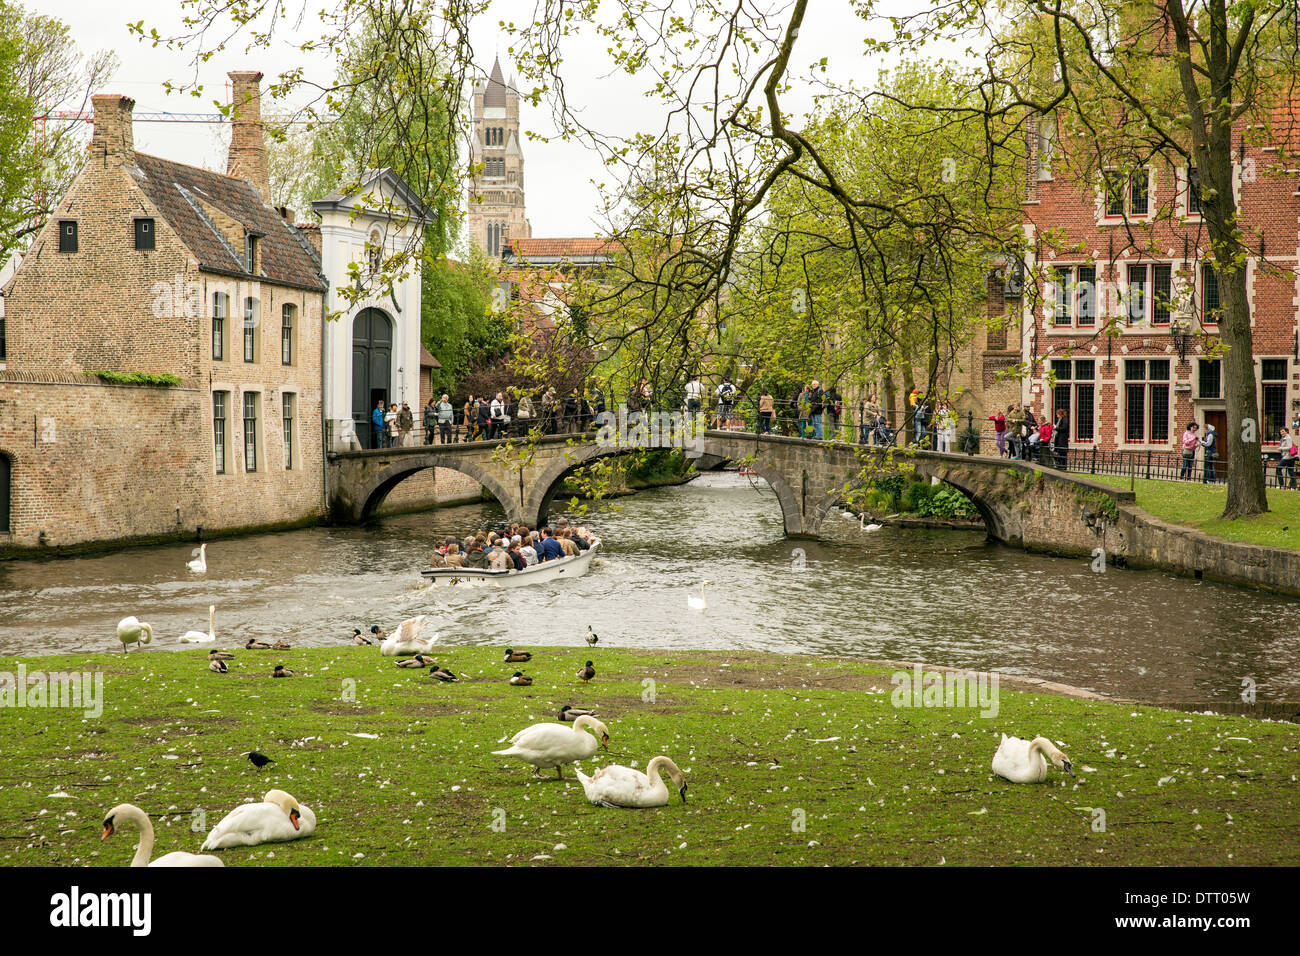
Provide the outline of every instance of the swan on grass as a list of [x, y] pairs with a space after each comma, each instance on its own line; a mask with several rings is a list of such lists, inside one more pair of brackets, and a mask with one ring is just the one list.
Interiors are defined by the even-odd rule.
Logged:
[[431, 653], [435, 639], [421, 640], [418, 635], [430, 624], [427, 615], [420, 615], [402, 622], [397, 629], [382, 641], [381, 656], [393, 656]]
[[272, 789], [265, 794], [262, 802], [245, 804], [233, 810], [212, 829], [203, 843], [201, 849], [214, 850], [273, 842], [283, 842], [311, 836], [316, 830], [316, 818], [312, 809], [300, 805], [296, 798], [282, 790]]
[[140, 646], [151, 643], [153, 636], [153, 629], [148, 623], [142, 622], [132, 615], [121, 620], [117, 626], [117, 638], [122, 643], [124, 653], [128, 652], [128, 645], [133, 644]]
[[676, 787], [683, 803], [686, 802], [687, 783], [680, 769], [669, 757], [660, 755], [651, 760], [645, 773], [619, 765], [611, 765], [597, 770], [588, 778], [575, 768], [575, 773], [583, 788], [588, 800], [595, 805], [614, 808], [646, 808], [664, 806], [670, 801], [670, 793], [660, 774], [666, 771]]
[[701, 592], [698, 598], [693, 595], [688, 596], [687, 603], [690, 610], [703, 611], [707, 609], [707, 604], [705, 598], [705, 590], [711, 583], [706, 581], [701, 583]]
[[210, 604], [209, 611], [209, 630], [206, 634], [202, 632], [194, 630], [188, 631], [183, 635], [179, 639], [181, 643], [214, 643], [216, 639], [214, 623], [215, 606]]
[[113, 835], [121, 824], [134, 823], [140, 834], [140, 842], [130, 866], [135, 867], [216, 867], [225, 866], [218, 857], [177, 851], [166, 854], [150, 862], [155, 840], [154, 828], [150, 819], [140, 808], [131, 804], [121, 804], [108, 811], [104, 820], [101, 841]]
[[207, 569], [206, 562], [206, 544], [204, 543], [192, 553], [197, 557], [187, 563], [188, 570], [194, 573], [205, 573]]
[[[557, 723], [539, 723], [524, 729], [511, 738], [512, 747], [492, 753], [496, 755], [517, 757], [525, 762], [533, 765], [538, 775], [543, 769], [556, 768], [558, 778], [563, 779], [561, 764], [592, 757], [600, 745], [608, 749], [609, 734], [606, 725], [591, 716], [585, 715], [577, 718], [571, 726]], [[587, 732], [590, 727], [599, 737]]]
[[1046, 780], [1048, 759], [1056, 767], [1075, 777], [1071, 762], [1049, 739], [1039, 736], [1029, 741], [1004, 735], [990, 765], [995, 774], [1011, 782], [1022, 783], [1042, 783]]

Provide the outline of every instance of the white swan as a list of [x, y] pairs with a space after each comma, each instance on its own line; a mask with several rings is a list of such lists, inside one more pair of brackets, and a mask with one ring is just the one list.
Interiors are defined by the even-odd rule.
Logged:
[[684, 776], [673, 760], [663, 755], [651, 759], [645, 773], [617, 764], [599, 769], [588, 778], [575, 768], [575, 773], [583, 788], [588, 800], [595, 805], [619, 808], [644, 808], [664, 806], [669, 802], [670, 794], [659, 773], [665, 769], [677, 787], [683, 803], [686, 799], [687, 784]]
[[430, 653], [433, 649], [436, 638], [425, 641], [419, 639], [418, 635], [429, 623], [427, 615], [421, 615], [402, 622], [395, 631], [385, 638], [381, 646], [381, 656], [391, 656]]
[[121, 804], [108, 811], [105, 820], [101, 840], [106, 839], [114, 834], [122, 823], [134, 823], [140, 832], [140, 842], [131, 864], [132, 867], [219, 867], [225, 864], [217, 857], [177, 851], [166, 854], [150, 862], [155, 840], [154, 828], [148, 816], [139, 808], [131, 804]]
[[206, 634], [195, 630], [191, 630], [182, 635], [179, 639], [181, 643], [214, 643], [216, 639], [215, 635], [214, 620], [215, 606], [210, 604], [209, 611], [209, 630]]
[[706, 581], [701, 584], [701, 595], [697, 598], [692, 595], [688, 596], [688, 606], [691, 610], [702, 611], [707, 609], [707, 604], [705, 598], [705, 588], [709, 587], [711, 583]]
[[206, 566], [206, 545], [204, 542], [197, 551], [197, 557], [186, 564], [189, 571], [196, 573], [205, 573], [207, 569]]
[[135, 616], [130, 616], [121, 620], [117, 626], [117, 636], [123, 647], [124, 653], [128, 652], [128, 644], [142, 645], [151, 643], [153, 635], [152, 625], [139, 621]]
[[866, 532], [874, 532], [879, 530], [883, 526], [876, 523], [868, 524], [862, 526], [862, 530]]
[[213, 850], [241, 846], [250, 846], [271, 842], [284, 842], [313, 835], [316, 827], [316, 818], [312, 809], [300, 805], [294, 797], [283, 790], [273, 789], [264, 794], [263, 802], [240, 805], [225, 817], [211, 830], [200, 849]]
[[[571, 725], [559, 723], [539, 723], [524, 729], [511, 738], [511, 747], [505, 750], [492, 752], [497, 755], [516, 757], [535, 766], [535, 773], [555, 766], [558, 777], [562, 779], [562, 764], [591, 757], [600, 745], [607, 748], [609, 733], [605, 725], [592, 716], [579, 716]], [[586, 732], [588, 727], [594, 730], [600, 739]]]
[[1074, 776], [1071, 762], [1049, 739], [1039, 736], [1030, 741], [1004, 735], [990, 765], [995, 774], [1009, 781], [1019, 783], [1041, 783], [1046, 779], [1048, 758], [1058, 768]]

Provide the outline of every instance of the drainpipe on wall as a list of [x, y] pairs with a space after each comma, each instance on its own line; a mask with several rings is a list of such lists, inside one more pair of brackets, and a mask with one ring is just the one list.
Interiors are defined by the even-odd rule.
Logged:
[[329, 372], [327, 362], [327, 347], [326, 349], [328, 280], [327, 287], [321, 298], [322, 305], [320, 354], [321, 368], [321, 395], [320, 400], [322, 456], [321, 460], [322, 472], [322, 504], [325, 515], [329, 513], [328, 464], [329, 443], [329, 424], [327, 415]]

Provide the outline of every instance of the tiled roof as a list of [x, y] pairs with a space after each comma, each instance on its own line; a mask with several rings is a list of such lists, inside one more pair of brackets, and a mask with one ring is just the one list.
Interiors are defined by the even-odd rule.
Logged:
[[617, 249], [616, 244], [606, 239], [595, 237], [576, 237], [572, 238], [511, 238], [508, 243], [514, 255], [521, 258], [610, 255]]
[[260, 280], [323, 292], [327, 287], [308, 243], [277, 211], [266, 204], [247, 181], [137, 152], [134, 159], [141, 174], [140, 187], [206, 271], [235, 276], [247, 276], [241, 249], [234, 249], [203, 211], [199, 199], [228, 216], [259, 237], [258, 247]]
[[438, 369], [443, 367], [436, 357], [431, 354], [425, 346], [421, 345], [420, 364], [422, 368], [427, 367]]

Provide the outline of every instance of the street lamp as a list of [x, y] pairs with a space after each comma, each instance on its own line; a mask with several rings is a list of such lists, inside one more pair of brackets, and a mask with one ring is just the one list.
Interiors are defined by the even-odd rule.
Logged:
[[1180, 363], [1185, 361], [1185, 354], [1187, 342], [1190, 337], [1190, 323], [1185, 320], [1176, 319], [1171, 322], [1170, 330], [1174, 346], [1178, 352]]

